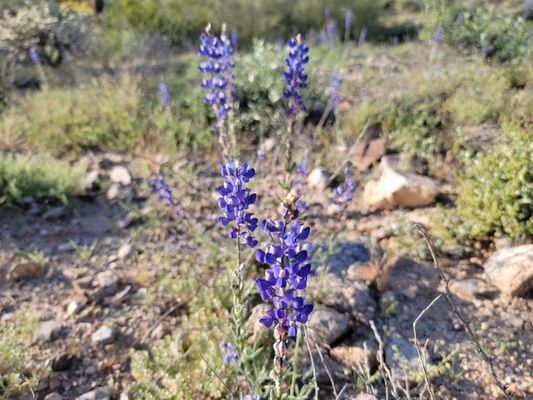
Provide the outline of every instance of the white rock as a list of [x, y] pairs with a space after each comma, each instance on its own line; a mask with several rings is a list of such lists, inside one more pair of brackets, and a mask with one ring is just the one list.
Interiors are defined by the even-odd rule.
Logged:
[[128, 243], [125, 243], [121, 245], [117, 253], [117, 255], [119, 259], [123, 259], [127, 257], [132, 253], [133, 249], [132, 245]]
[[131, 176], [129, 172], [125, 167], [121, 166], [116, 166], [111, 169], [110, 176], [111, 181], [115, 183], [119, 183], [125, 186], [131, 184]]
[[329, 181], [329, 174], [324, 168], [318, 167], [311, 171], [308, 177], [308, 184], [313, 188], [318, 189], [322, 191], [326, 189], [328, 185]]
[[348, 368], [354, 368], [358, 365], [364, 365], [368, 362], [369, 367], [372, 369], [377, 365], [377, 347], [374, 342], [367, 340], [358, 340], [345, 343], [330, 350], [331, 357], [342, 365]]
[[520, 296], [524, 295], [533, 288], [533, 244], [528, 244], [499, 250], [491, 255], [483, 265], [485, 272], [493, 284], [503, 293], [515, 296]]
[[119, 195], [119, 185], [115, 183], [114, 183], [110, 185], [106, 193], [106, 197], [108, 200], [112, 200], [116, 199]]
[[309, 321], [309, 329], [311, 337], [315, 339], [318, 343], [330, 345], [345, 334], [349, 329], [349, 321], [345, 316], [334, 309], [328, 308], [319, 308], [311, 313]]
[[47, 320], [49, 321], [44, 321], [39, 324], [36, 329], [33, 335], [33, 343], [43, 343], [52, 341], [58, 338], [64, 325], [61, 321], [55, 320]]
[[93, 343], [98, 344], [108, 344], [114, 341], [117, 335], [117, 331], [113, 328], [104, 325], [91, 335], [91, 339]]
[[371, 207], [381, 209], [390, 209], [398, 207], [422, 207], [432, 204], [435, 200], [439, 192], [439, 188], [431, 178], [411, 173], [399, 173], [390, 168], [386, 167], [378, 181], [370, 181], [366, 184], [363, 196], [363, 200], [365, 204]]
[[97, 187], [97, 185], [99, 178], [99, 171], [97, 170], [93, 170], [88, 173], [85, 177], [83, 183], [84, 188], [90, 190], [91, 190]]

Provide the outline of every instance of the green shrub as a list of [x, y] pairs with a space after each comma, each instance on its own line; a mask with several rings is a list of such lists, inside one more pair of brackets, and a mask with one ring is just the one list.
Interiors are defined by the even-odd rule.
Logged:
[[30, 393], [32, 387], [36, 386], [37, 382], [37, 375], [31, 376], [25, 376], [23, 372], [25, 365], [25, 349], [31, 339], [32, 333], [35, 327], [36, 319], [25, 314], [19, 312], [13, 317], [13, 321], [3, 322], [0, 326], [0, 399], [10, 399], [15, 398], [22, 393]]
[[533, 26], [532, 21], [527, 21], [521, 16], [507, 15], [501, 11], [505, 8], [491, 6], [465, 11], [460, 9], [447, 0], [426, 0], [426, 12], [425, 37], [428, 39], [432, 37], [437, 26], [441, 26], [443, 42], [449, 45], [459, 47], [480, 54], [485, 48], [487, 57], [495, 59], [502, 62], [520, 58], [530, 57], [532, 51], [529, 42], [530, 30]]
[[451, 117], [456, 124], [465, 125], [474, 125], [486, 122], [497, 122], [505, 110], [509, 102], [509, 83], [505, 77], [497, 71], [491, 70], [470, 74], [460, 84], [444, 105], [445, 110], [451, 113]]
[[497, 230], [501, 230], [507, 234], [514, 237], [521, 235], [533, 236], [533, 142], [531, 131], [521, 130], [517, 127], [508, 125], [504, 127], [500, 142], [479, 154], [467, 163], [463, 173], [459, 174], [458, 185], [458, 194], [456, 204], [456, 215], [463, 225], [461, 229], [470, 237], [478, 237], [490, 234]]
[[8, 154], [0, 154], [0, 204], [20, 204], [25, 196], [31, 196], [42, 201], [57, 200], [66, 203], [76, 194], [81, 191], [81, 184], [86, 168], [80, 164], [72, 165], [64, 161], [60, 161], [44, 155], [20, 155], [6, 153]]
[[169, 81], [169, 88], [172, 98], [172, 113], [166, 113], [161, 106], [157, 91], [157, 82], [142, 84], [140, 78], [126, 74], [119, 78], [104, 77], [99, 80], [74, 88], [60, 87], [34, 93], [21, 98], [5, 111], [1, 127], [6, 141], [13, 143], [20, 142], [60, 154], [71, 151], [80, 152], [89, 149], [108, 149], [116, 151], [155, 150], [175, 151], [177, 143], [190, 149], [197, 149], [207, 146], [212, 135], [207, 122], [207, 109], [201, 99], [201, 95], [186, 82], [180, 81]]

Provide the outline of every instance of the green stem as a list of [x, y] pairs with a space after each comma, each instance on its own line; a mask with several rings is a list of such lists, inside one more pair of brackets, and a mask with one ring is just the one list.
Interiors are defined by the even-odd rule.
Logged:
[[294, 392], [296, 384], [297, 375], [298, 369], [298, 353], [301, 337], [301, 329], [298, 329], [297, 334], [293, 359], [293, 367], [291, 384], [290, 389], [290, 398], [291, 400], [294, 396]]

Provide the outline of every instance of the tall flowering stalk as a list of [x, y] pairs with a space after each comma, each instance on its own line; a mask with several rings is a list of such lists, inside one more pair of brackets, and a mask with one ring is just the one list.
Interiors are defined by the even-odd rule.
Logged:
[[176, 217], [180, 215], [179, 204], [178, 200], [174, 196], [170, 187], [163, 176], [161, 175], [153, 178], [150, 181], [152, 192], [157, 194], [158, 200], [162, 202], [164, 206], [168, 208], [173, 209], [173, 213]]
[[299, 214], [298, 209], [294, 206], [297, 197], [290, 194], [283, 204], [283, 219], [279, 220], [268, 219], [261, 222], [261, 229], [271, 237], [272, 241], [263, 248], [256, 251], [256, 260], [269, 266], [265, 273], [265, 277], [256, 280], [256, 284], [262, 300], [273, 305], [259, 321], [267, 328], [274, 327], [274, 361], [272, 376], [275, 382], [275, 395], [277, 399], [281, 398], [283, 390], [282, 377], [286, 367], [287, 355], [290, 339], [296, 337], [300, 326], [307, 323], [309, 316], [313, 309], [313, 304], [305, 304], [304, 298], [307, 285], [307, 280], [311, 272], [311, 244], [307, 242], [310, 232], [310, 228], [305, 226], [303, 222], [295, 220]]
[[205, 32], [201, 36], [201, 44], [199, 48], [198, 53], [203, 59], [198, 68], [200, 72], [204, 75], [201, 86], [206, 92], [204, 98], [204, 102], [213, 108], [216, 118], [215, 128], [219, 136], [219, 142], [223, 150], [223, 158], [227, 159], [236, 146], [236, 140], [234, 136], [232, 103], [233, 99], [233, 70], [234, 64], [231, 57], [234, 51], [231, 41], [227, 34], [224, 24], [219, 38], [211, 33], [211, 26], [207, 25]]
[[325, 91], [326, 95], [328, 96], [328, 100], [326, 106], [316, 127], [315, 132], [315, 137], [320, 130], [324, 125], [329, 114], [336, 109], [342, 100], [340, 94], [341, 84], [341, 80], [340, 75], [336, 70], [330, 78], [330, 82], [328, 86]]
[[45, 89], [48, 85], [47, 79], [43, 68], [41, 58], [39, 54], [39, 53], [35, 47], [31, 47], [28, 52], [29, 57], [37, 69], [39, 75], [45, 87]]
[[168, 91], [168, 87], [165, 81], [160, 81], [158, 85], [158, 91], [161, 102], [161, 104], [163, 108], [166, 112], [170, 112], [170, 96]]
[[334, 204], [341, 206], [352, 200], [352, 196], [356, 189], [356, 184], [355, 180], [351, 177], [351, 170], [349, 166], [345, 166], [343, 171], [344, 177], [342, 184], [338, 186], [333, 189], [331, 199]]
[[288, 41], [288, 55], [285, 61], [287, 69], [284, 74], [286, 85], [283, 95], [288, 100], [288, 115], [289, 119], [288, 124], [286, 140], [286, 151], [285, 168], [288, 175], [292, 168], [293, 136], [295, 132], [296, 124], [299, 114], [306, 112], [303, 102], [301, 91], [307, 87], [308, 76], [304, 69], [304, 65], [308, 63], [309, 59], [308, 55], [309, 49], [302, 40], [300, 34]]

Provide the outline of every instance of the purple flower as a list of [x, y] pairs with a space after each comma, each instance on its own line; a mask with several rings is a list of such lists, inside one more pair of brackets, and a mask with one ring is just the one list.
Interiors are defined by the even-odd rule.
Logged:
[[359, 48], [360, 47], [363, 46], [366, 41], [367, 31], [367, 30], [364, 26], [360, 31], [357, 44]]
[[348, 38], [350, 34], [352, 25], [353, 14], [351, 9], [348, 9], [345, 14], [345, 34], [346, 38]]
[[178, 207], [179, 203], [174, 196], [169, 186], [165, 180], [164, 176], [158, 176], [151, 179], [150, 183], [151, 183], [152, 192], [157, 193], [159, 201], [163, 203], [165, 207], [174, 208], [174, 215], [178, 216], [180, 213]]
[[246, 394], [244, 395], [243, 400], [265, 400], [265, 398], [261, 396], [257, 393], [253, 393], [252, 395]]
[[326, 27], [327, 37], [329, 42], [331, 43], [335, 43], [337, 38], [337, 29], [335, 20], [331, 19], [327, 23]]
[[285, 332], [290, 336], [295, 336], [297, 332], [297, 323], [305, 324], [308, 320], [309, 316], [313, 309], [313, 304], [304, 304], [304, 297], [308, 277], [311, 273], [311, 245], [307, 242], [310, 232], [310, 228], [305, 226], [302, 221], [294, 221], [289, 224], [286, 220], [268, 220], [261, 221], [261, 229], [272, 237], [272, 242], [267, 244], [265, 248], [256, 250], [256, 260], [269, 266], [265, 273], [265, 278], [256, 279], [256, 284], [263, 301], [272, 301], [273, 305], [259, 321], [266, 327], [270, 329], [276, 322], [276, 329], [280, 332]]
[[232, 45], [234, 50], [236, 50], [238, 47], [238, 35], [237, 31], [233, 30], [231, 34], [231, 45]]
[[219, 195], [218, 204], [220, 209], [223, 210], [223, 215], [219, 217], [219, 223], [225, 227], [232, 224], [229, 236], [233, 239], [242, 239], [250, 248], [254, 248], [258, 243], [252, 235], [257, 226], [258, 220], [252, 213], [248, 211], [249, 206], [255, 203], [256, 199], [256, 195], [245, 185], [255, 174], [255, 170], [244, 163], [239, 167], [236, 161], [229, 161], [221, 166], [221, 174], [225, 179], [223, 185], [218, 188]]
[[[295, 178], [291, 182], [291, 190], [299, 197], [300, 197], [308, 175], [308, 164], [306, 160], [303, 160], [296, 163], [294, 171]], [[308, 210], [309, 207], [305, 201], [299, 198], [296, 202], [295, 206], [299, 210]]]
[[231, 108], [232, 94], [232, 82], [234, 78], [233, 71], [234, 64], [231, 58], [234, 50], [230, 40], [227, 36], [225, 31], [223, 30], [219, 38], [210, 33], [210, 26], [208, 24], [206, 32], [201, 34], [201, 44], [197, 54], [204, 58], [197, 69], [206, 77], [202, 81], [201, 86], [206, 92], [204, 98], [204, 102], [212, 106], [216, 116], [217, 120], [216, 128], [221, 136], [225, 136], [224, 131], [224, 126], [226, 115]]
[[170, 98], [167, 85], [164, 81], [160, 81], [158, 85], [158, 88], [159, 94], [163, 108], [168, 111], [170, 110]]
[[333, 189], [331, 199], [333, 203], [339, 206], [348, 202], [352, 200], [352, 196], [356, 189], [356, 183], [351, 176], [351, 170], [347, 165], [344, 169], [344, 181], [342, 185], [340, 185]]
[[335, 109], [341, 102], [340, 91], [341, 82], [339, 73], [335, 71], [332, 75], [329, 86], [326, 90], [326, 94], [328, 95], [328, 104], [331, 109]]
[[442, 36], [443, 34], [441, 25], [437, 25], [435, 29], [433, 39], [433, 43], [438, 46], [439, 45], [441, 44], [442, 40]]
[[219, 347], [223, 354], [223, 359], [225, 364], [231, 364], [239, 360], [239, 356], [236, 349], [234, 344], [230, 342], [219, 342]]
[[533, 0], [525, 0], [524, 3], [524, 14], [523, 12], [524, 19], [528, 19], [530, 15], [532, 6], [533, 4]]
[[460, 32], [462, 30], [463, 22], [464, 19], [463, 14], [459, 14], [457, 18], [456, 25], [457, 23], [457, 28]]
[[32, 61], [35, 65], [39, 65], [41, 64], [41, 60], [38, 51], [33, 47], [32, 46], [29, 50], [29, 56]]
[[308, 77], [304, 70], [304, 64], [308, 63], [309, 59], [308, 55], [309, 49], [302, 41], [300, 35], [297, 35], [295, 39], [290, 39], [288, 42], [289, 49], [285, 64], [288, 68], [288, 70], [284, 72], [284, 75], [287, 86], [283, 93], [283, 95], [289, 102], [288, 112], [290, 116], [294, 115], [298, 109], [305, 112], [305, 108], [303, 106], [303, 101], [299, 89], [307, 88], [307, 81]]
[[482, 47], [481, 51], [484, 56], [487, 57], [489, 52], [490, 47], [489, 43], [485, 38], [482, 43]]
[[330, 8], [326, 6], [324, 9], [324, 16], [326, 20], [330, 18], [331, 18], [331, 10]]

